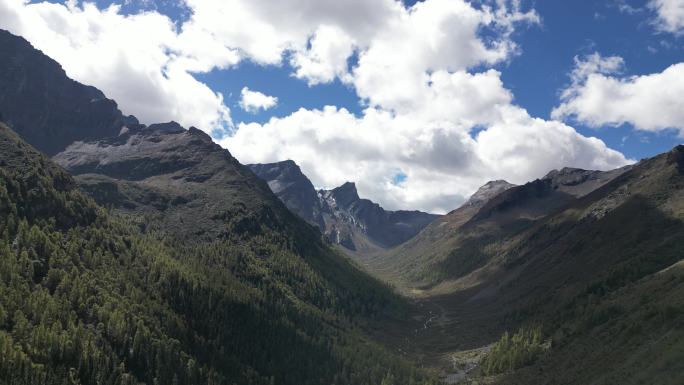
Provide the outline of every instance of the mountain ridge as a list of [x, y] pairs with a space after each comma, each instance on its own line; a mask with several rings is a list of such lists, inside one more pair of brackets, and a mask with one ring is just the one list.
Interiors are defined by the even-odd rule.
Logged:
[[106, 98], [104, 94], [95, 87], [83, 85], [67, 77], [61, 65], [31, 46], [29, 42], [0, 28], [0, 98], [0, 112], [4, 121], [20, 135], [38, 149], [51, 156], [62, 150], [68, 145], [77, 140], [87, 140], [115, 136], [123, 126], [140, 124], [135, 117], [122, 115], [115, 101]]
[[331, 242], [342, 246], [353, 253], [369, 253], [397, 245], [409, 239], [439, 216], [418, 211], [388, 211], [370, 200], [360, 198], [354, 182], [347, 182], [331, 190], [320, 189], [316, 191], [312, 183], [301, 171], [298, 165], [291, 160], [273, 163], [248, 165], [258, 176], [266, 181], [274, 192], [285, 204], [292, 211], [320, 229]]
[[[493, 239], [520, 231], [563, 208], [580, 198], [594, 191], [630, 169], [629, 165], [617, 170], [597, 171], [566, 168], [562, 170], [553, 170], [542, 178], [517, 186], [504, 181], [490, 181], [474, 194], [474, 202], [469, 200], [460, 207], [432, 223], [406, 243], [374, 256], [366, 261], [371, 271], [379, 271], [381, 276], [404, 285], [408, 284], [420, 287], [433, 287], [454, 274], [459, 275], [481, 267], [488, 257], [483, 254], [482, 247]], [[477, 197], [487, 191], [485, 200]]]

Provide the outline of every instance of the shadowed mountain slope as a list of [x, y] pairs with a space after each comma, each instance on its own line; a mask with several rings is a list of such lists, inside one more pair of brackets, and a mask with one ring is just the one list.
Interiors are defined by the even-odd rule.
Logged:
[[504, 181], [492, 181], [483, 186], [462, 206], [430, 224], [416, 236], [404, 244], [368, 259], [366, 263], [371, 270], [403, 287], [430, 287], [462, 276], [486, 264], [493, 251], [487, 249], [487, 245], [496, 240], [516, 233], [563, 208], [626, 171], [628, 168], [602, 172], [568, 168], [553, 171], [544, 177], [521, 186], [515, 186]]
[[0, 116], [17, 133], [39, 150], [49, 155], [54, 155], [76, 140], [91, 140], [116, 135], [124, 125], [135, 125], [139, 123], [133, 116], [125, 116], [119, 111], [115, 102], [106, 98], [104, 94], [96, 88], [83, 85], [68, 78], [59, 64], [34, 48], [25, 40], [0, 29]]
[[355, 255], [362, 255], [398, 245], [408, 240], [439, 216], [418, 211], [387, 211], [374, 202], [359, 197], [355, 184], [349, 182], [331, 190], [316, 190], [310, 181], [293, 161], [289, 161], [267, 164], [248, 165], [259, 177], [265, 180], [273, 191], [285, 204], [292, 211], [312, 224], [316, 225], [327, 237], [332, 242], [343, 246]]
[[[422, 287], [406, 286], [420, 296], [419, 303], [429, 310], [424, 331], [400, 345], [429, 364], [440, 366], [466, 383], [522, 384], [679, 384], [683, 379], [684, 335], [680, 332], [684, 316], [684, 282], [681, 262], [684, 257], [684, 145], [669, 152], [614, 172], [594, 189], [580, 189], [577, 184], [569, 185], [578, 196], [571, 199], [567, 179], [555, 189], [557, 172], [527, 185], [511, 188], [491, 199], [471, 219], [462, 219], [458, 231], [463, 238], [454, 244], [457, 248], [446, 260], [460, 258], [459, 264], [435, 263], [434, 270], [444, 269], [436, 284]], [[472, 237], [479, 242], [475, 247], [467, 237]], [[551, 211], [544, 216], [540, 206]]]
[[[78, 175], [77, 180], [22, 140], [10, 128], [0, 124], [0, 302], [0, 382], [11, 384], [195, 384], [202, 383], [225, 384], [378, 384], [388, 377], [402, 384], [426, 383], [425, 374], [370, 340], [362, 330], [389, 316], [403, 314], [405, 303], [322, 241], [319, 231], [290, 212], [261, 180], [197, 129], [185, 130], [174, 122], [148, 126], [128, 123], [106, 139], [90, 141], [87, 133], [54, 158]], [[31, 132], [60, 132], [61, 114], [46, 114], [39, 129], [32, 128], [32, 119], [21, 114], [13, 115], [12, 125], [24, 128], [22, 135], [41, 145], [46, 137], [26, 135]], [[109, 127], [109, 119], [77, 107], [70, 111], [72, 122], [91, 122], [93, 127]], [[31, 82], [49, 83], [55, 80], [31, 75]], [[14, 39], [25, 44], [15, 49], [34, 53], [23, 39]], [[0, 78], [1, 89], [11, 80]]]
[[500, 244], [502, 252], [485, 268], [490, 276], [478, 291], [477, 298], [486, 301], [492, 300], [510, 310], [510, 320], [515, 323], [543, 325], [543, 330], [551, 341], [551, 348], [534, 365], [500, 379], [500, 383], [541, 384], [545, 383], [568, 384], [643, 383], [676, 384], [683, 380], [684, 335], [679, 331], [684, 318], [684, 279], [681, 261], [684, 256], [684, 147], [680, 145], [668, 153], [645, 160], [557, 214]]
[[[352, 324], [366, 322], [381, 310], [388, 311], [400, 305], [395, 297], [319, 242], [315, 231], [306, 224], [310, 238], [303, 240], [282, 228], [297, 229], [297, 221], [274, 196], [273, 220], [267, 224], [252, 224], [246, 215], [241, 216], [244, 228], [220, 235], [211, 242], [206, 231], [199, 239], [176, 232], [177, 228], [154, 220], [139, 221], [135, 213], [124, 217], [110, 215], [76, 189], [76, 182], [65, 172], [30, 147], [4, 125], [0, 124], [0, 271], [0, 382], [11, 384], [61, 384], [68, 380], [86, 384], [176, 383], [181, 384], [213, 383], [290, 384], [332, 382], [377, 384], [390, 371], [407, 384], [424, 376], [365, 338]], [[364, 356], [380, 360], [384, 368], [376, 370], [362, 361]]]

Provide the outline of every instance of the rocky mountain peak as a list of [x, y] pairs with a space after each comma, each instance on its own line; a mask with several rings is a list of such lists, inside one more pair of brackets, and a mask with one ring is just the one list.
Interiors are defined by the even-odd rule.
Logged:
[[542, 180], [549, 181], [554, 185], [574, 186], [582, 183], [595, 176], [600, 171], [588, 170], [566, 167], [559, 170], [553, 170], [543, 177]]
[[166, 123], [160, 123], [152, 124], [147, 127], [148, 130], [163, 132], [172, 133], [178, 133], [186, 130], [178, 123], [174, 121], [171, 121]]
[[679, 171], [684, 173], [684, 145], [678, 145], [671, 150], [668, 154], [667, 160], [669, 163], [676, 164]]
[[576, 168], [565, 167], [560, 170], [553, 170], [539, 180], [549, 185], [553, 190], [557, 190], [575, 196], [581, 196], [585, 195], [608, 182], [631, 168], [631, 166], [626, 166], [618, 169], [609, 171], [587, 170]]
[[247, 166], [259, 177], [267, 182], [269, 187], [289, 209], [310, 223], [314, 224], [320, 228], [324, 227], [323, 220], [321, 213], [321, 203], [313, 185], [309, 180], [302, 172], [298, 165], [293, 160], [288, 160], [279, 162], [267, 164], [252, 164]]
[[338, 206], [345, 207], [349, 207], [353, 203], [360, 200], [356, 186], [354, 182], [347, 182], [342, 185], [330, 191], [330, 196], [335, 199]]
[[266, 164], [254, 164], [247, 166], [258, 176], [267, 182], [270, 188], [289, 209], [312, 224], [316, 225], [330, 241], [358, 253], [371, 252], [383, 248], [396, 246], [413, 236], [439, 216], [418, 211], [387, 211], [372, 201], [360, 198], [355, 183], [347, 182], [331, 190], [316, 190], [311, 182], [302, 172], [298, 165], [290, 159], [282, 162]]
[[49, 155], [53, 155], [61, 151], [74, 141], [81, 140], [94, 140], [118, 135], [123, 126], [137, 124], [137, 119], [123, 115], [114, 101], [106, 98], [104, 94], [95, 87], [83, 85], [69, 78], [59, 64], [36, 49], [27, 40], [0, 29], [0, 104], [0, 110], [3, 114], [3, 120], [24, 139], [36, 148]]
[[484, 185], [479, 188], [468, 200], [462, 207], [477, 207], [482, 206], [488, 201], [502, 192], [516, 186], [504, 180], [496, 180], [488, 182]]
[[254, 172], [263, 179], [280, 181], [279, 185], [283, 186], [290, 185], [297, 182], [301, 182], [306, 179], [305, 187], [313, 186], [304, 175], [298, 165], [293, 160], [287, 160], [279, 162], [266, 164], [252, 164], [247, 166]]

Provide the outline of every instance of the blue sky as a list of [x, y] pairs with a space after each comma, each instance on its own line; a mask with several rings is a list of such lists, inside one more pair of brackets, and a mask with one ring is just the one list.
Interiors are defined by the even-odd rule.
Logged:
[[[599, 51], [604, 55], [617, 55], [623, 57], [627, 64], [624, 75], [628, 76], [660, 72], [671, 64], [684, 61], [684, 38], [656, 31], [652, 23], [653, 10], [648, 8], [646, 0], [636, 1], [566, 1], [562, 0], [530, 1], [522, 1], [523, 7], [533, 7], [541, 17], [541, 25], [530, 26], [515, 32], [515, 38], [520, 46], [520, 53], [510, 60], [494, 67], [501, 71], [505, 86], [513, 92], [516, 102], [536, 117], [549, 118], [552, 110], [559, 102], [559, 91], [568, 84], [575, 57]], [[226, 99], [234, 122], [265, 122], [273, 116], [284, 117], [301, 108], [311, 109], [331, 105], [342, 107], [357, 114], [361, 113], [362, 103], [353, 88], [337, 80], [332, 83], [309, 86], [303, 81], [291, 76], [293, 69], [286, 62], [278, 66], [265, 66], [246, 61], [235, 68], [195, 74], [197, 78], [209, 85], [212, 89], [223, 94]], [[639, 159], [666, 151], [682, 141], [675, 130], [657, 133], [637, 132], [631, 124], [627, 123], [619, 127], [590, 128], [574, 120], [572, 125], [585, 135], [599, 137], [611, 147], [618, 149], [630, 158]], [[246, 112], [239, 107], [240, 90], [244, 87], [278, 97], [279, 103], [275, 108], [255, 113]], [[159, 1], [145, 5], [137, 0], [123, 6], [124, 13], [134, 14], [143, 10], [155, 9], [180, 23], [187, 18], [189, 11], [174, 1]], [[96, 4], [105, 7], [118, 2], [110, 0], [98, 0]], [[418, 1], [403, 1], [409, 7]]]
[[[598, 51], [605, 55], [618, 55], [624, 58], [627, 66], [625, 75], [636, 75], [660, 72], [671, 64], [684, 61], [684, 40], [673, 35], [655, 32], [649, 21], [652, 14], [646, 7], [646, 1], [627, 1], [623, 2], [640, 11], [632, 14], [619, 10], [619, 2], [603, 1], [567, 1], [554, 0], [534, 2], [534, 7], [542, 17], [543, 26], [533, 27], [520, 32], [521, 55], [515, 58], [503, 70], [503, 78], [507, 86], [515, 94], [516, 102], [528, 109], [535, 116], [548, 118], [551, 111], [558, 103], [558, 91], [569, 82], [567, 74], [572, 70], [574, 57]], [[682, 141], [675, 131], [657, 134], [635, 132], [630, 124], [618, 128], [612, 127], [590, 129], [580, 123], [574, 122], [573, 126], [586, 135], [598, 136], [613, 148], [619, 149], [631, 158], [640, 159], [666, 151]]]
[[452, 209], [488, 180], [503, 179], [519, 184], [542, 176], [551, 169], [570, 166], [605, 170], [669, 150], [684, 136], [684, 63], [684, 0], [608, 0], [604, 1], [526, 0], [426, 0], [418, 3], [395, 0], [223, 0], [97, 0], [93, 6], [81, 1], [23, 2], [0, 0], [0, 26], [24, 37], [62, 64], [72, 78], [98, 87], [145, 123], [174, 120], [206, 130], [244, 164], [294, 159], [318, 187], [333, 187], [347, 181], [355, 181], [361, 194], [389, 207], [442, 212]]

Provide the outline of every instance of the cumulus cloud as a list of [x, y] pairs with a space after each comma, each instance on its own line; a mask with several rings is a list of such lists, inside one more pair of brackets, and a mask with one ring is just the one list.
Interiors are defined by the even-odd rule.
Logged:
[[[408, 8], [392, 9], [386, 22], [361, 39], [348, 35], [358, 55], [358, 63], [346, 74], [346, 59], [318, 61], [343, 63], [336, 70], [326, 71], [324, 76], [311, 77], [316, 81], [328, 81], [335, 76], [352, 85], [367, 107], [359, 117], [331, 105], [319, 111], [302, 109], [287, 117], [271, 119], [267, 124], [241, 123], [235, 135], [220, 142], [245, 163], [271, 162], [287, 159], [294, 159], [318, 187], [334, 187], [348, 180], [355, 180], [361, 194], [377, 201], [390, 209], [415, 208], [436, 212], [446, 212], [456, 207], [482, 184], [492, 179], [506, 179], [515, 183], [523, 183], [543, 175], [551, 169], [566, 166], [607, 169], [621, 166], [629, 162], [623, 155], [606, 147], [600, 139], [583, 137], [566, 124], [531, 118], [526, 111], [513, 103], [513, 94], [503, 86], [500, 72], [492, 69], [471, 73], [471, 68], [478, 66], [488, 67], [511, 58], [519, 51], [509, 36], [517, 24], [538, 23], [535, 12], [522, 12], [516, 2], [498, 2], [496, 6], [479, 8], [463, 1], [429, 0]], [[493, 34], [486, 40], [479, 35], [484, 28]], [[394, 183], [397, 174], [405, 175], [401, 183]], [[346, 48], [332, 51], [343, 52]]]
[[[543, 175], [553, 168], [571, 166], [592, 169], [612, 169], [629, 163], [622, 154], [610, 149], [599, 139], [585, 137], [563, 123], [532, 118], [525, 110], [510, 103], [510, 94], [502, 85], [496, 71], [479, 74], [462, 73], [447, 75], [456, 89], [477, 90], [483, 93], [472, 99], [472, 109], [466, 108], [468, 92], [458, 98], [457, 111], [472, 111], [461, 119], [431, 114], [427, 112], [399, 114], [378, 108], [367, 108], [359, 118], [347, 110], [329, 106], [321, 110], [300, 110], [285, 118], [274, 118], [265, 124], [241, 123], [235, 135], [224, 139], [221, 144], [229, 149], [237, 158], [246, 163], [273, 162], [285, 159], [294, 159], [318, 187], [332, 187], [354, 179], [361, 194], [379, 202], [390, 209], [415, 208], [435, 212], [445, 212], [455, 208], [481, 185], [492, 179], [506, 179], [514, 183], [523, 183]], [[392, 182], [399, 172], [407, 177], [399, 184]], [[487, 125], [477, 135], [472, 132], [475, 125]]]
[[118, 6], [101, 9], [90, 3], [79, 4], [75, 1], [59, 4], [45, 2], [37, 3], [28, 3], [22, 0], [0, 0], [0, 27], [22, 36], [61, 64], [69, 76], [85, 83], [95, 85], [119, 103], [121, 109], [136, 116], [146, 123], [174, 120], [188, 126], [193, 125], [209, 130], [232, 125], [229, 109], [224, 104], [222, 95], [213, 91], [206, 85], [196, 80], [189, 72], [207, 70], [216, 66], [226, 66], [236, 63], [238, 59], [235, 52], [225, 49], [211, 56], [212, 65], [204, 64], [214, 47], [207, 47], [203, 44], [188, 44], [188, 38], [180, 38], [172, 21], [159, 13], [147, 12], [129, 16], [122, 15]]
[[278, 102], [278, 97], [269, 96], [257, 91], [251, 91], [248, 87], [244, 87], [241, 91], [241, 99], [239, 103], [241, 108], [246, 111], [252, 113], [256, 113], [260, 110], [267, 110], [276, 106]]
[[576, 68], [573, 72], [571, 85], [561, 92], [562, 103], [551, 113], [556, 119], [573, 118], [590, 126], [597, 127], [604, 125], [618, 126], [627, 123], [632, 125], [638, 130], [655, 132], [674, 129], [684, 136], [684, 110], [681, 97], [684, 92], [684, 63], [675, 64], [658, 73], [638, 76], [619, 76], [624, 63], [621, 57], [604, 58], [596, 53], [583, 60], [576, 58]]
[[[230, 49], [237, 48], [243, 56], [262, 64], [280, 64], [288, 52], [306, 53], [311, 39], [315, 42], [318, 35], [318, 47], [312, 47], [315, 52], [308, 52], [314, 56], [323, 54], [334, 43], [327, 37], [332, 33], [344, 33], [356, 42], [363, 42], [367, 37], [372, 35], [395, 15], [400, 15], [403, 8], [400, 2], [393, 0], [350, 0], [342, 2], [338, 0], [294, 0], [290, 1], [272, 0], [185, 0], [186, 4], [192, 12], [191, 18], [182, 26], [183, 32], [204, 35]], [[319, 63], [330, 58], [318, 56]], [[339, 66], [339, 62], [327, 62], [334, 67]], [[346, 57], [340, 59], [346, 61]]]
[[651, 0], [649, 3], [649, 7], [655, 11], [657, 15], [657, 19], [655, 23], [656, 27], [661, 31], [676, 34], [681, 34], [684, 29], [684, 0]]
[[[451, 211], [488, 179], [504, 179], [520, 184], [545, 174], [550, 168], [568, 166], [604, 169], [621, 166], [629, 161], [597, 139], [584, 137], [564, 123], [535, 119], [514, 103], [514, 95], [505, 88], [495, 65], [511, 60], [521, 51], [512, 37], [515, 29], [540, 23], [535, 11], [522, 9], [518, 0], [425, 0], [407, 8], [400, 0], [183, 0], [189, 18], [176, 24], [154, 10], [124, 17], [116, 6], [105, 9], [72, 1], [66, 4], [27, 3], [22, 0], [0, 0], [0, 26], [22, 35], [63, 64], [67, 72], [77, 80], [97, 86], [119, 102], [122, 108], [148, 122], [174, 120], [209, 131], [233, 124], [221, 96], [191, 75], [218, 69], [233, 70], [245, 59], [266, 66], [291, 66], [293, 75], [312, 86], [339, 80], [355, 90], [364, 109], [360, 117], [334, 105], [318, 110], [301, 109], [287, 117], [273, 118], [265, 124], [243, 122], [232, 127], [235, 134], [220, 141], [243, 163], [266, 162], [295, 159], [318, 187], [333, 187], [349, 180], [356, 181], [361, 194], [391, 208], [416, 208], [438, 212]], [[270, 107], [277, 100], [244, 88], [240, 105], [247, 110]], [[584, 68], [586, 74], [612, 71], [607, 63], [603, 68]], [[578, 69], [577, 80], [586, 77]], [[402, 175], [402, 183], [396, 183], [396, 175]]]
[[338, 28], [327, 26], [320, 26], [311, 39], [309, 48], [295, 52], [292, 57], [291, 64], [296, 69], [295, 74], [296, 77], [307, 81], [309, 85], [315, 85], [321, 83], [328, 83], [338, 78], [345, 82], [350, 82], [348, 62], [349, 57], [354, 53], [354, 41], [348, 34]]

